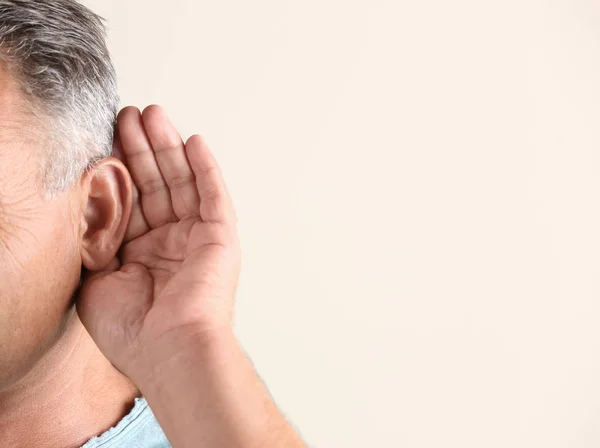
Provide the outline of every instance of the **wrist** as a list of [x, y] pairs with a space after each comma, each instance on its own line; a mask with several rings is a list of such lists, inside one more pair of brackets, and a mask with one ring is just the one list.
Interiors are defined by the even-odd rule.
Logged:
[[[278, 410], [230, 328], [207, 332], [196, 328], [187, 328], [169, 336], [169, 340], [162, 340], [153, 354], [153, 358], [149, 357], [147, 374], [140, 377], [136, 384], [149, 403], [162, 427], [174, 446], [192, 446], [189, 441], [197, 441], [200, 436], [212, 446], [269, 447], [283, 446], [303, 447], [302, 442], [289, 424]], [[171, 347], [170, 353], [166, 355], [165, 347]]]
[[141, 390], [160, 387], [174, 379], [174, 374], [185, 370], [191, 365], [202, 365], [205, 370], [212, 371], [221, 367], [227, 363], [238, 344], [234, 334], [230, 327], [215, 328], [208, 330], [204, 327], [195, 326], [190, 324], [170, 333], [155, 341], [143, 343], [143, 352], [132, 379]]

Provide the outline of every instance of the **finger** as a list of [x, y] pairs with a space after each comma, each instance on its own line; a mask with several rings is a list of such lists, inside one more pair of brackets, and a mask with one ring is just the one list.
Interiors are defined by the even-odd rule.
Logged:
[[[86, 269], [82, 269], [80, 283], [76, 296], [77, 309], [83, 316], [85, 319], [89, 314], [87, 310], [90, 304], [88, 300], [85, 300], [87, 291], [93, 282], [113, 273], [118, 270], [121, 266], [118, 258], [114, 258], [104, 270], [93, 272]], [[88, 326], [89, 322], [84, 322], [84, 325]]]
[[[124, 239], [124, 243], [127, 243], [149, 232], [150, 228], [144, 216], [140, 194], [134, 183], [132, 186], [132, 210], [130, 220]], [[120, 137], [117, 131], [115, 135], [113, 147], [113, 156], [122, 161], [128, 169], [127, 162]]]
[[157, 164], [150, 142], [146, 133], [140, 111], [133, 107], [128, 107], [119, 112], [118, 123], [119, 133], [129, 169], [136, 185], [140, 192], [143, 212], [146, 220], [151, 228], [155, 228], [172, 221], [178, 221], [172, 206], [170, 192]]
[[198, 135], [194, 135], [186, 142], [186, 151], [190, 165], [196, 177], [196, 183], [200, 198], [200, 209], [201, 219], [205, 222], [211, 222], [230, 225], [235, 225], [235, 215], [232, 203], [219, 167], [216, 160], [202, 137]]
[[133, 185], [132, 192], [132, 212], [129, 224], [125, 234], [123, 244], [125, 244], [149, 232], [151, 228], [146, 220], [143, 210], [141, 196], [139, 191], [135, 185]]
[[200, 215], [200, 200], [195, 181], [195, 176], [189, 164], [185, 151], [185, 147], [180, 135], [167, 116], [164, 110], [159, 106], [154, 105], [148, 107], [143, 111], [142, 116], [146, 131], [152, 145], [159, 168], [169, 188], [174, 212], [179, 219], [183, 219]]
[[124, 152], [117, 125], [115, 128], [113, 143], [113, 147], [112, 156], [118, 159], [123, 163], [126, 165], [126, 158]]

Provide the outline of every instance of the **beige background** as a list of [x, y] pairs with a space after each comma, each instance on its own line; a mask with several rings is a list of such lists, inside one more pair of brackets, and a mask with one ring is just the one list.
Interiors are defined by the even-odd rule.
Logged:
[[280, 406], [315, 447], [373, 447], [600, 447], [600, 5], [594, 0], [425, 1], [375, 0], [224, 0], [91, 0], [86, 2], [109, 20], [111, 47], [117, 65], [124, 104], [163, 103], [185, 135], [203, 133], [221, 161], [238, 208], [245, 258], [238, 300], [237, 332]]

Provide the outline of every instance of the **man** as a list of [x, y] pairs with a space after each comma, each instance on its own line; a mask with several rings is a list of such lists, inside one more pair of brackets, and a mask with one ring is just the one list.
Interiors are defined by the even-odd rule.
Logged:
[[278, 411], [231, 332], [230, 322], [240, 260], [235, 213], [219, 169], [202, 137], [195, 135], [184, 143], [160, 107], [126, 108], [117, 116], [117, 134], [113, 137], [118, 101], [114, 70], [105, 45], [101, 19], [73, 0], [0, 0], [0, 447], [245, 447], [304, 446], [298, 436]]

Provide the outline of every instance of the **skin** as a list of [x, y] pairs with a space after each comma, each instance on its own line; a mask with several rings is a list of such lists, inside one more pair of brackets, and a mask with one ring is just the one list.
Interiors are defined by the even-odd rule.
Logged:
[[[196, 135], [184, 143], [160, 106], [150, 106], [142, 112], [130, 106], [119, 113], [115, 157], [100, 161], [93, 172], [84, 173], [75, 186], [49, 202], [40, 195], [38, 168], [44, 137], [31, 135], [27, 114], [16, 113], [22, 109], [19, 90], [6, 73], [0, 71], [0, 326], [0, 446], [78, 446], [117, 423], [130, 408], [134, 397], [144, 394], [173, 446], [294, 447], [305, 445], [277, 409], [232, 332], [231, 318], [240, 265], [240, 250], [234, 209], [220, 170], [203, 138]], [[83, 286], [78, 290], [82, 265], [84, 269]]]
[[[93, 180], [87, 176], [72, 190], [51, 201], [45, 201], [40, 192], [39, 160], [41, 156], [43, 136], [30, 132], [33, 127], [16, 84], [6, 72], [0, 68], [0, 446], [48, 446], [63, 447], [78, 446], [94, 435], [113, 426], [130, 409], [133, 398], [139, 395], [139, 390], [130, 380], [118, 372], [102, 354], [83, 326], [73, 306], [73, 296], [78, 286], [84, 252], [101, 260], [110, 246], [102, 247], [86, 233], [86, 228], [101, 229], [103, 220], [90, 212], [86, 195], [110, 197], [111, 185], [127, 185], [128, 171], [116, 160], [107, 160], [99, 167], [105, 175]], [[114, 228], [103, 234], [118, 247], [118, 234]], [[104, 208], [111, 202], [104, 201]]]

